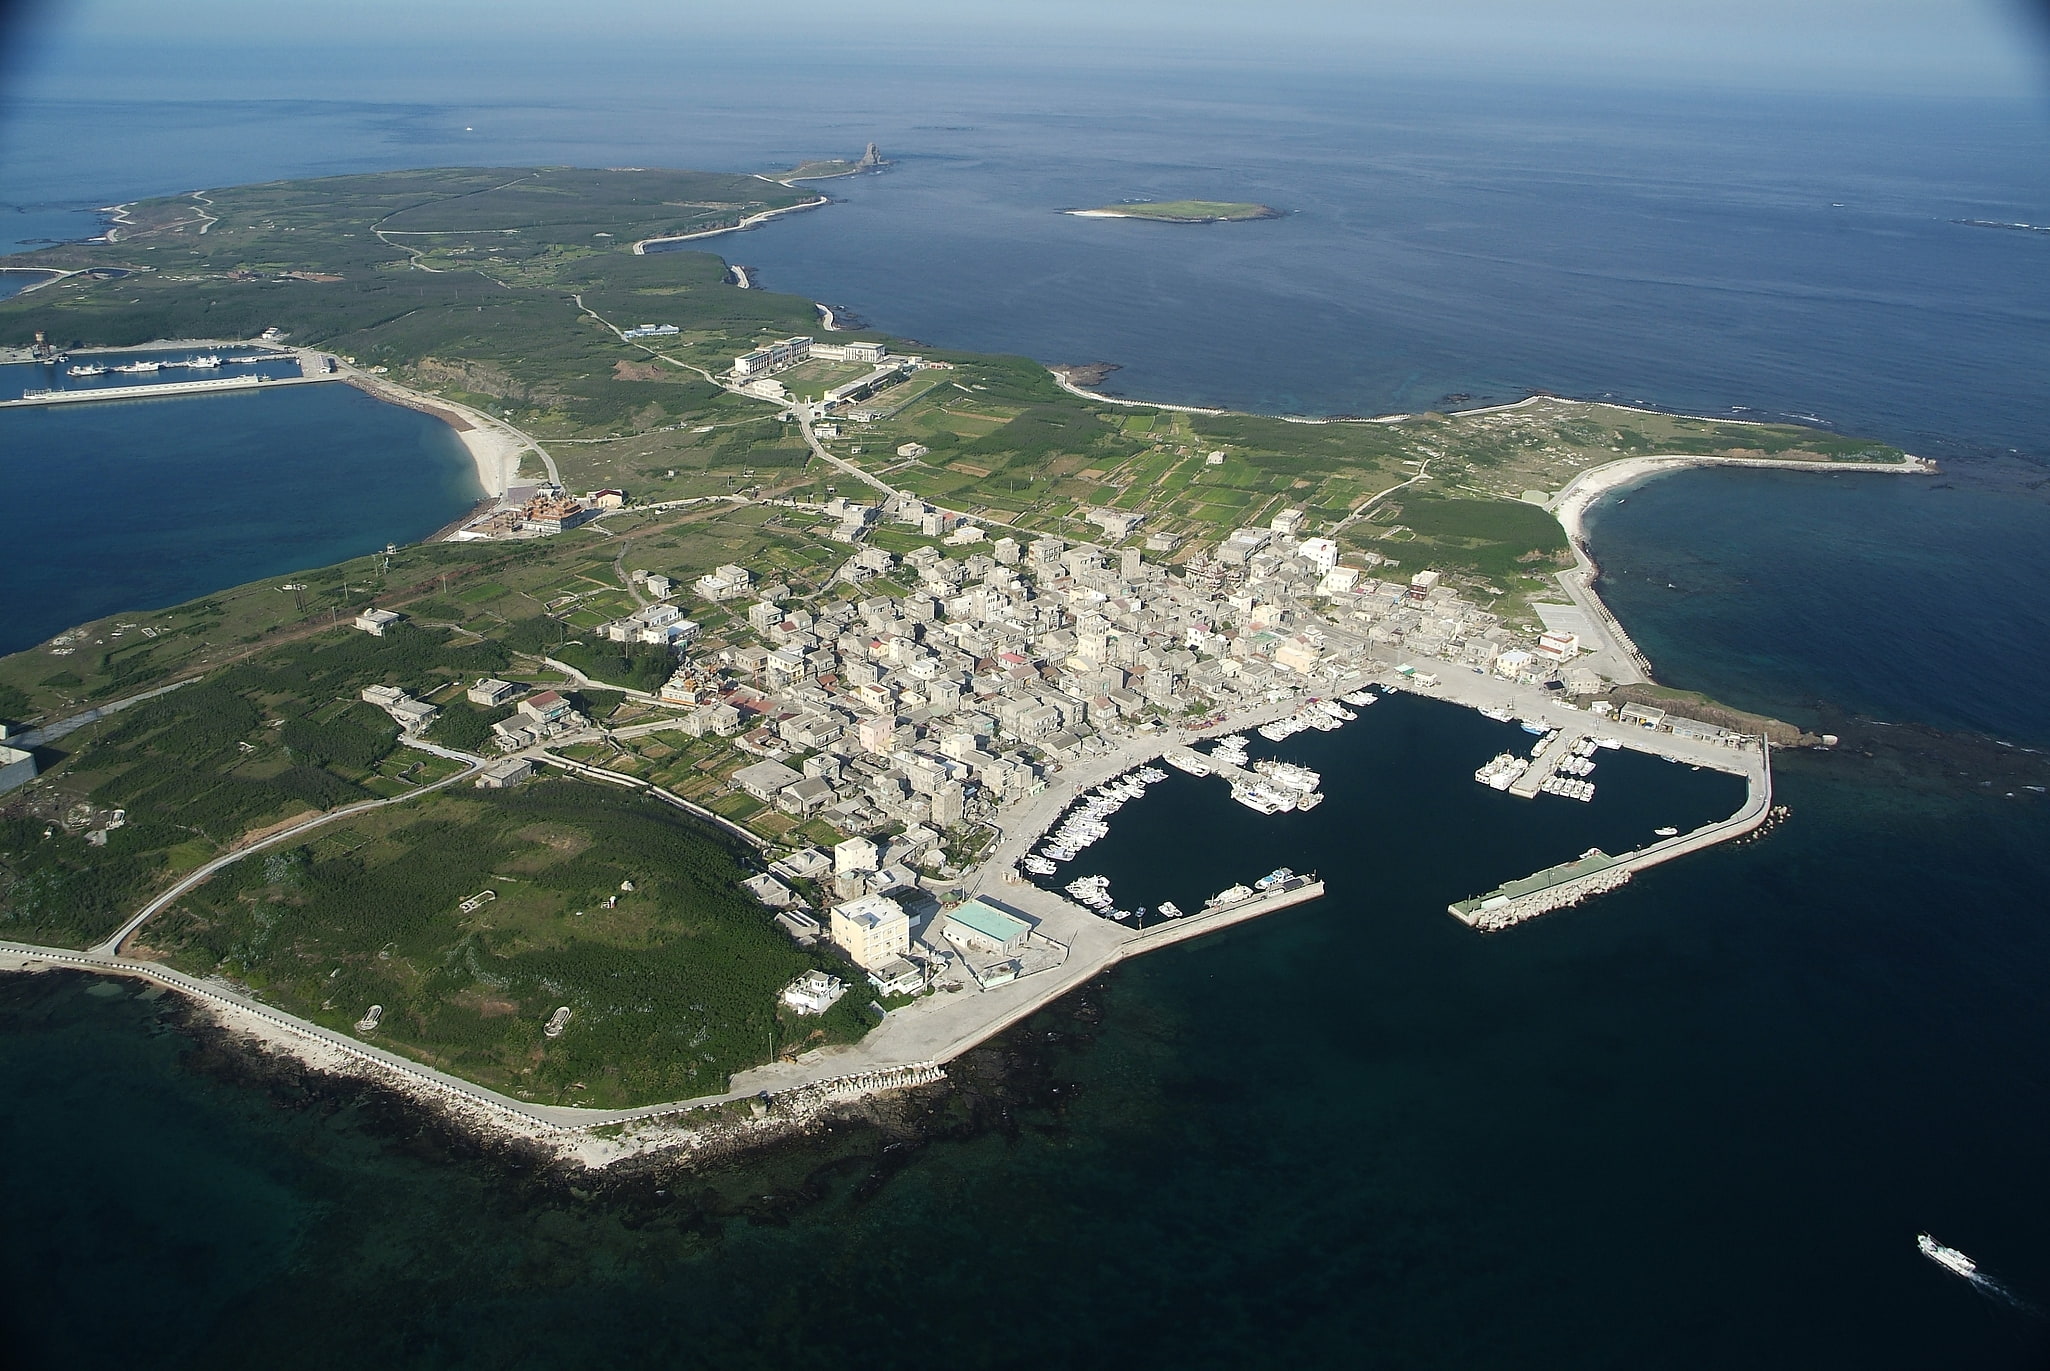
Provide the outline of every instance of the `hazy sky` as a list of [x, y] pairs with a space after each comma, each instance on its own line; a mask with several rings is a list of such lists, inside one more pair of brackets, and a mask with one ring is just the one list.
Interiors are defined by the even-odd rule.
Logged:
[[[810, 60], [853, 46], [985, 63], [1010, 57], [1064, 60], [1091, 67], [1166, 61], [1295, 62], [1376, 69], [1460, 67], [1576, 80], [1811, 87], [1968, 95], [2047, 93], [2050, 79], [2039, 0], [777, 0], [758, 6], [683, 0], [413, 0], [0, 0], [9, 21], [9, 80], [18, 92], [67, 85], [151, 52], [212, 54], [190, 71], [195, 83], [234, 78], [239, 54], [340, 45], [382, 51], [409, 67], [427, 59], [464, 65], [464, 44], [482, 38], [495, 58], [517, 49], [580, 66], [616, 59], [628, 70], [663, 52], [712, 61], [721, 51], [746, 49]], [[267, 68], [251, 59], [246, 75], [260, 82]], [[176, 61], [158, 67], [160, 79], [175, 79]]]

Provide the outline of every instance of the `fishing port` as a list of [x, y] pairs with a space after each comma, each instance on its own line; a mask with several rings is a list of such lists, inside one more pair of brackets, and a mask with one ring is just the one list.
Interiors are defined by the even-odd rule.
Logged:
[[210, 352], [175, 360], [143, 359], [124, 363], [74, 362], [62, 355], [48, 359], [52, 369], [63, 365], [63, 379], [90, 382], [95, 384], [25, 390], [19, 398], [0, 400], [0, 407], [13, 408], [48, 406], [97, 401], [151, 399], [182, 395], [232, 393], [341, 380], [345, 378], [335, 358], [316, 353], [297, 355], [300, 375], [272, 376], [246, 372], [229, 375], [205, 375], [204, 379], [169, 379], [127, 384], [99, 384], [100, 378], [116, 376], [153, 376], [182, 371], [213, 373], [230, 366], [292, 362], [294, 354], [267, 353], [224, 357]]

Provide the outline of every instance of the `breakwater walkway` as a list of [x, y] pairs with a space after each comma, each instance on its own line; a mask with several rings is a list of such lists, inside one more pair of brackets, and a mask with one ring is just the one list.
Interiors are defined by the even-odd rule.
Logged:
[[1745, 805], [1735, 815], [1616, 857], [1593, 848], [1575, 860], [1505, 884], [1491, 893], [1448, 905], [1448, 913], [1480, 931], [1498, 931], [1626, 884], [1640, 871], [1752, 832], [1766, 822], [1772, 811], [1772, 789], [1769, 758], [1761, 738], [1758, 768], [1745, 773], [1749, 783]]
[[271, 377], [248, 375], [195, 380], [34, 392], [17, 399], [0, 401], [0, 407], [38, 407], [98, 401], [149, 399], [183, 395], [245, 392], [345, 380], [341, 373], [318, 373], [294, 377]]

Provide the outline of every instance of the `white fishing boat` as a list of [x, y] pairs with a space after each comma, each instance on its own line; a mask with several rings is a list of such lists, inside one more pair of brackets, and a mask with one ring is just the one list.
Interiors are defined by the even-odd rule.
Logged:
[[1500, 791], [1506, 791], [1528, 768], [1530, 760], [1505, 752], [1498, 755], [1474, 773], [1474, 780]]
[[1979, 1273], [1975, 1262], [1970, 1257], [1958, 1250], [1942, 1244], [1925, 1232], [1917, 1236], [1917, 1248], [1928, 1258], [1956, 1274], [1967, 1279], [1976, 1279]]

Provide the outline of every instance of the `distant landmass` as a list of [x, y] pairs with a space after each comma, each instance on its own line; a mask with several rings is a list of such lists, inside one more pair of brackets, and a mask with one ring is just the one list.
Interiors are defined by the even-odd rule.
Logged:
[[1176, 223], [1213, 223], [1278, 218], [1283, 212], [1272, 207], [1255, 203], [1183, 200], [1163, 202], [1146, 202], [1066, 211], [1078, 217], [1103, 217], [1136, 218]]

